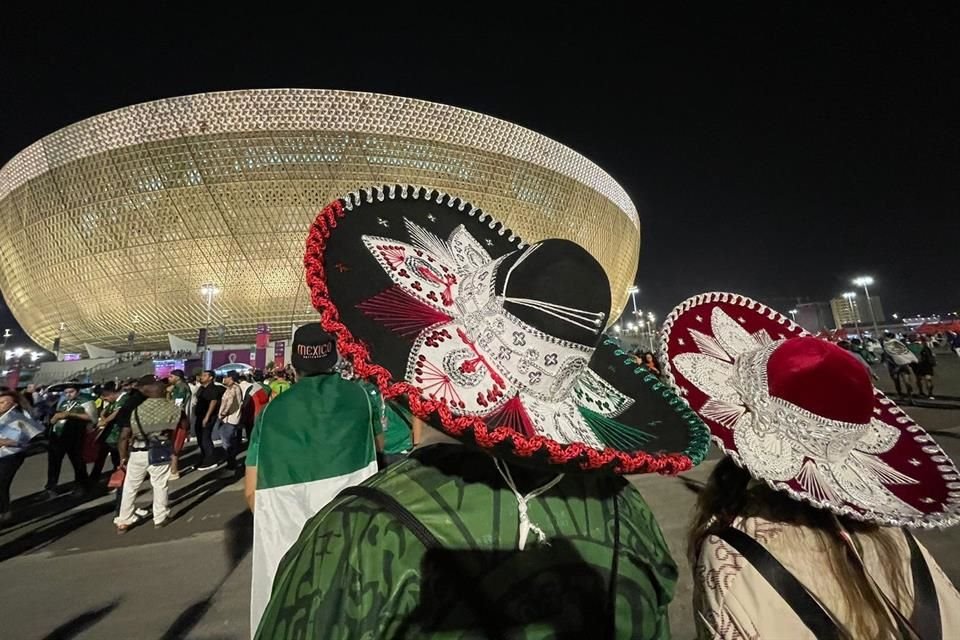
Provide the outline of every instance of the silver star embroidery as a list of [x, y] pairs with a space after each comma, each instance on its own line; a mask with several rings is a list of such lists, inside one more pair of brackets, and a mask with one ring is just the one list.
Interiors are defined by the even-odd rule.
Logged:
[[695, 318], [697, 322], [703, 322], [703, 320], [702, 316], [699, 316], [699, 315]]
[[924, 498], [920, 501], [926, 504], [934, 504], [936, 501], [928, 497]]
[[914, 466], [920, 466], [921, 464], [922, 463], [918, 460], [914, 458], [909, 460], [909, 463]]
[[377, 219], [379, 225], [383, 226], [384, 227], [389, 227], [389, 223], [386, 219], [380, 218]]
[[679, 346], [685, 346], [685, 341], [682, 339], [678, 339], [678, 341], [677, 341]]
[[488, 239], [485, 240], [486, 245], [489, 246], [493, 246], [494, 244], [493, 240], [488, 238]]
[[428, 214], [428, 216], [427, 217], [430, 222], [436, 222], [436, 217], [432, 214]]

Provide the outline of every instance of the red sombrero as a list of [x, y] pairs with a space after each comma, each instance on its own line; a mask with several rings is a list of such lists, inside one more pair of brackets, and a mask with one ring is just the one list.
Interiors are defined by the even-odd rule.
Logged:
[[755, 477], [801, 501], [858, 519], [897, 526], [946, 527], [960, 520], [960, 472], [930, 436], [879, 390], [873, 388], [863, 363], [835, 345], [811, 336], [788, 318], [744, 296], [727, 293], [708, 293], [688, 299], [674, 310], [665, 321], [661, 348], [666, 375], [711, 429], [715, 443]]
[[377, 384], [385, 398], [407, 402], [412, 412], [453, 436], [501, 454], [573, 470], [601, 469], [621, 473], [678, 473], [700, 462], [709, 446], [709, 431], [692, 410], [656, 377], [641, 369], [602, 333], [610, 306], [610, 286], [602, 266], [585, 249], [567, 240], [550, 239], [528, 246], [488, 215], [459, 198], [420, 187], [386, 186], [362, 190], [337, 200], [322, 211], [311, 228], [305, 259], [307, 279], [324, 328], [336, 336], [340, 354], [351, 362], [357, 374]]

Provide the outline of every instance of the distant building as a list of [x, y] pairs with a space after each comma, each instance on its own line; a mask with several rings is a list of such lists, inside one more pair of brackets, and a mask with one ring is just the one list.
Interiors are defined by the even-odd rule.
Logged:
[[811, 303], [800, 303], [796, 305], [797, 312], [795, 322], [808, 331], [815, 334], [821, 331], [835, 328], [834, 318], [830, 304], [826, 302], [813, 302]]
[[871, 327], [875, 322], [879, 324], [884, 323], [885, 319], [880, 298], [872, 295], [868, 306], [865, 297], [858, 295], [850, 299], [839, 297], [831, 300], [830, 305], [836, 329], [848, 325], [860, 324]]

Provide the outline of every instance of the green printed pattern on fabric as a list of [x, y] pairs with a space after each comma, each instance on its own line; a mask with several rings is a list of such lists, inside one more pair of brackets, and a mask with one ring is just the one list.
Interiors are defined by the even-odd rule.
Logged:
[[386, 424], [385, 429], [384, 452], [393, 455], [408, 453], [413, 448], [412, 431], [412, 415], [407, 408], [395, 402], [386, 402], [385, 409]]
[[[667, 607], [673, 595], [678, 573], [656, 521], [639, 492], [622, 479], [598, 474], [567, 474], [555, 488], [530, 502], [530, 519], [546, 532], [550, 545], [537, 545], [531, 535], [526, 550], [517, 551], [519, 517], [516, 499], [503, 482], [488, 455], [456, 445], [437, 445], [423, 449], [364, 483], [395, 497], [438, 537], [444, 549], [427, 551], [415, 536], [380, 507], [358, 497], [337, 498], [308, 522], [278, 570], [271, 600], [255, 637], [265, 639], [345, 640], [353, 638], [610, 637], [610, 623], [615, 620], [616, 638], [669, 638]], [[521, 478], [522, 470], [514, 468], [521, 491], [528, 491], [545, 479]], [[617, 566], [614, 598], [609, 597], [614, 559]], [[619, 536], [619, 554], [613, 554], [615, 536]]]

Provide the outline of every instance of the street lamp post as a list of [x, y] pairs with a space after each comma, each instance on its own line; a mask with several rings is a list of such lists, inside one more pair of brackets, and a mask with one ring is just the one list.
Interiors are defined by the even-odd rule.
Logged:
[[59, 323], [58, 337], [56, 342], [57, 346], [56, 351], [56, 357], [58, 361], [61, 359], [62, 345], [62, 339], [64, 330], [67, 325], [63, 322]]
[[798, 315], [798, 310], [796, 309], [792, 309], [788, 311], [794, 323], [796, 323], [797, 313]]
[[856, 292], [845, 292], [841, 296], [846, 299], [851, 313], [858, 336], [861, 340], [863, 338], [859, 323], [859, 313], [856, 302]]
[[205, 336], [204, 369], [210, 369], [212, 365], [212, 352], [210, 348], [210, 336], [209, 332], [212, 319], [212, 307], [213, 297], [221, 290], [211, 283], [208, 283], [201, 286], [200, 293], [206, 297], [206, 313]]
[[879, 340], [879, 330], [878, 325], [871, 300], [868, 287], [874, 284], [874, 279], [870, 276], [862, 276], [852, 280], [855, 285], [863, 287], [867, 304], [870, 311], [874, 332], [874, 338]]
[[649, 329], [648, 338], [649, 352], [655, 352], [654, 341], [656, 329], [656, 316], [651, 311], [647, 316]]
[[631, 296], [634, 320], [634, 322], [638, 322], [641, 313], [637, 306], [636, 297], [640, 291], [639, 287], [635, 286], [631, 286], [628, 292]]

